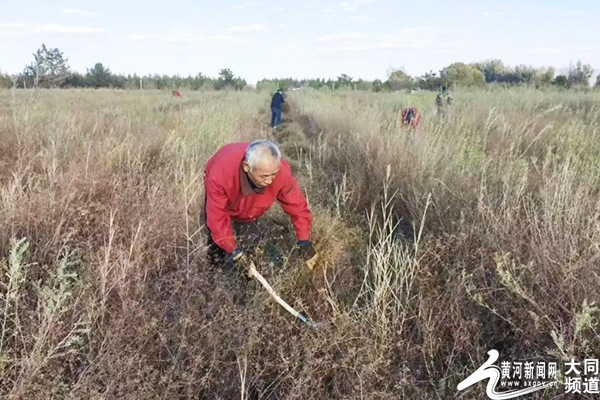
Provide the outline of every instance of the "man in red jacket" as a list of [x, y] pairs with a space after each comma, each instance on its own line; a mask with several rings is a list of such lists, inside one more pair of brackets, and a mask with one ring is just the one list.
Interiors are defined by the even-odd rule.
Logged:
[[[205, 218], [207, 227], [210, 231], [208, 239], [208, 251], [211, 262], [216, 265], [224, 260], [246, 267], [247, 260], [246, 253], [251, 254], [261, 239], [261, 232], [256, 222], [272, 205], [276, 199], [289, 216], [296, 232], [297, 242], [307, 266], [312, 269], [316, 263], [317, 255], [310, 240], [310, 232], [312, 224], [312, 215], [305, 199], [292, 174], [289, 164], [282, 158], [276, 145], [266, 140], [261, 140], [251, 143], [231, 143], [220, 148], [208, 161], [204, 172], [205, 195]], [[236, 236], [241, 241], [239, 246]]]

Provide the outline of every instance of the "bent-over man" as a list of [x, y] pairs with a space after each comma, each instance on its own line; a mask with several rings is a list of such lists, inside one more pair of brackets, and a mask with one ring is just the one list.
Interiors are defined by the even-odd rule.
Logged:
[[312, 216], [305, 199], [292, 174], [289, 164], [283, 159], [277, 146], [268, 140], [260, 140], [252, 143], [231, 143], [220, 148], [208, 161], [204, 173], [205, 195], [205, 220], [210, 233], [208, 237], [208, 251], [210, 260], [214, 265], [227, 261], [244, 267], [247, 260], [246, 253], [251, 254], [262, 238], [260, 229], [256, 222], [271, 206], [277, 200], [290, 218], [295, 230], [297, 242], [307, 266], [312, 270], [318, 258], [310, 239]]

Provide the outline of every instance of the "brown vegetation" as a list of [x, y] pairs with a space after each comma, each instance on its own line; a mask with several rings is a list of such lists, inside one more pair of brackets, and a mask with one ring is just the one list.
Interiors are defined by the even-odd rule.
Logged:
[[[457, 92], [454, 109], [443, 116], [435, 115], [432, 94], [412, 94], [409, 102], [424, 112], [420, 131], [399, 130], [397, 114], [405, 100], [392, 94], [302, 92], [290, 96], [291, 109], [282, 128], [271, 139], [278, 142], [291, 163], [315, 215], [313, 237], [323, 261], [311, 274], [296, 257], [292, 227], [277, 206], [262, 221], [270, 228], [259, 269], [285, 300], [328, 326], [316, 332], [295, 323], [259, 286], [249, 282], [245, 306], [233, 298], [239, 283], [205, 265], [205, 239], [200, 212], [203, 198], [201, 176], [205, 161], [223, 143], [268, 137], [268, 94], [236, 93], [192, 93], [177, 99], [162, 92], [42, 91], [34, 101], [22, 92], [0, 91], [0, 336], [0, 397], [12, 399], [115, 399], [186, 398], [343, 399], [454, 398], [457, 384], [487, 360], [486, 352], [494, 347], [504, 356], [531, 360], [597, 357], [600, 344], [597, 309], [600, 256], [600, 202], [598, 196], [600, 160], [598, 95], [513, 89], [505, 92]], [[466, 391], [462, 398], [482, 398], [483, 383]], [[540, 395], [548, 398], [561, 392], [551, 388]]]

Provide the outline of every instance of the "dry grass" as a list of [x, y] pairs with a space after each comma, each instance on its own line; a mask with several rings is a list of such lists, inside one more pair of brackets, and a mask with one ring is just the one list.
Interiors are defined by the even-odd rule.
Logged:
[[[598, 324], [600, 238], [598, 94], [543, 92], [516, 89], [510, 91], [454, 93], [456, 105], [448, 116], [435, 115], [432, 94], [403, 95], [354, 93], [324, 94], [305, 92], [294, 94], [284, 126], [273, 136], [267, 127], [266, 95], [247, 93], [186, 93], [179, 99], [162, 92], [42, 91], [35, 101], [22, 92], [0, 91], [0, 299], [0, 397], [12, 399], [69, 398], [345, 399], [450, 398], [456, 396], [456, 385], [483, 362], [492, 347], [513, 358], [538, 359], [596, 356], [600, 343]], [[293, 248], [294, 236], [286, 216], [277, 207], [263, 219], [270, 232], [262, 248], [261, 271], [285, 299], [314, 318], [330, 323], [323, 331], [311, 331], [299, 326], [251, 282], [245, 307], [235, 300], [240, 283], [206, 266], [201, 214], [203, 164], [223, 143], [269, 137], [279, 143], [307, 194], [315, 216], [313, 236], [323, 261], [313, 274], [304, 269]], [[424, 126], [415, 132], [398, 128], [397, 110], [415, 104], [424, 116]], [[480, 386], [465, 395], [480, 399]]]

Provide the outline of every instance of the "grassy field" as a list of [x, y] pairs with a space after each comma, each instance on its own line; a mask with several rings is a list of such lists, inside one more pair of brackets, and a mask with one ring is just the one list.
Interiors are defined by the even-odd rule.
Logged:
[[[455, 386], [482, 365], [489, 349], [499, 349], [501, 357], [537, 361], [597, 358], [600, 354], [600, 293], [600, 92], [585, 93], [515, 89], [454, 92], [455, 103], [446, 115], [436, 115], [433, 93], [398, 94], [301, 92], [290, 94], [284, 126], [274, 136], [267, 127], [269, 93], [184, 93], [181, 99], [159, 91], [46, 90], [33, 100], [26, 91], [0, 91], [0, 397], [10, 399], [410, 399], [483, 398], [484, 383], [459, 393]], [[279, 144], [306, 194], [314, 214], [313, 239], [323, 261], [314, 272], [306, 270], [295, 251], [292, 227], [277, 205], [262, 219], [269, 232], [260, 249], [260, 269], [285, 300], [328, 326], [316, 332], [299, 325], [251, 281], [244, 305], [237, 301], [238, 284], [205, 264], [205, 233], [201, 216], [203, 197], [202, 171], [207, 158], [224, 143], [269, 138]], [[423, 126], [416, 131], [399, 128], [399, 107], [416, 105], [423, 114]], [[564, 397], [564, 388], [545, 390], [529, 398]]]

